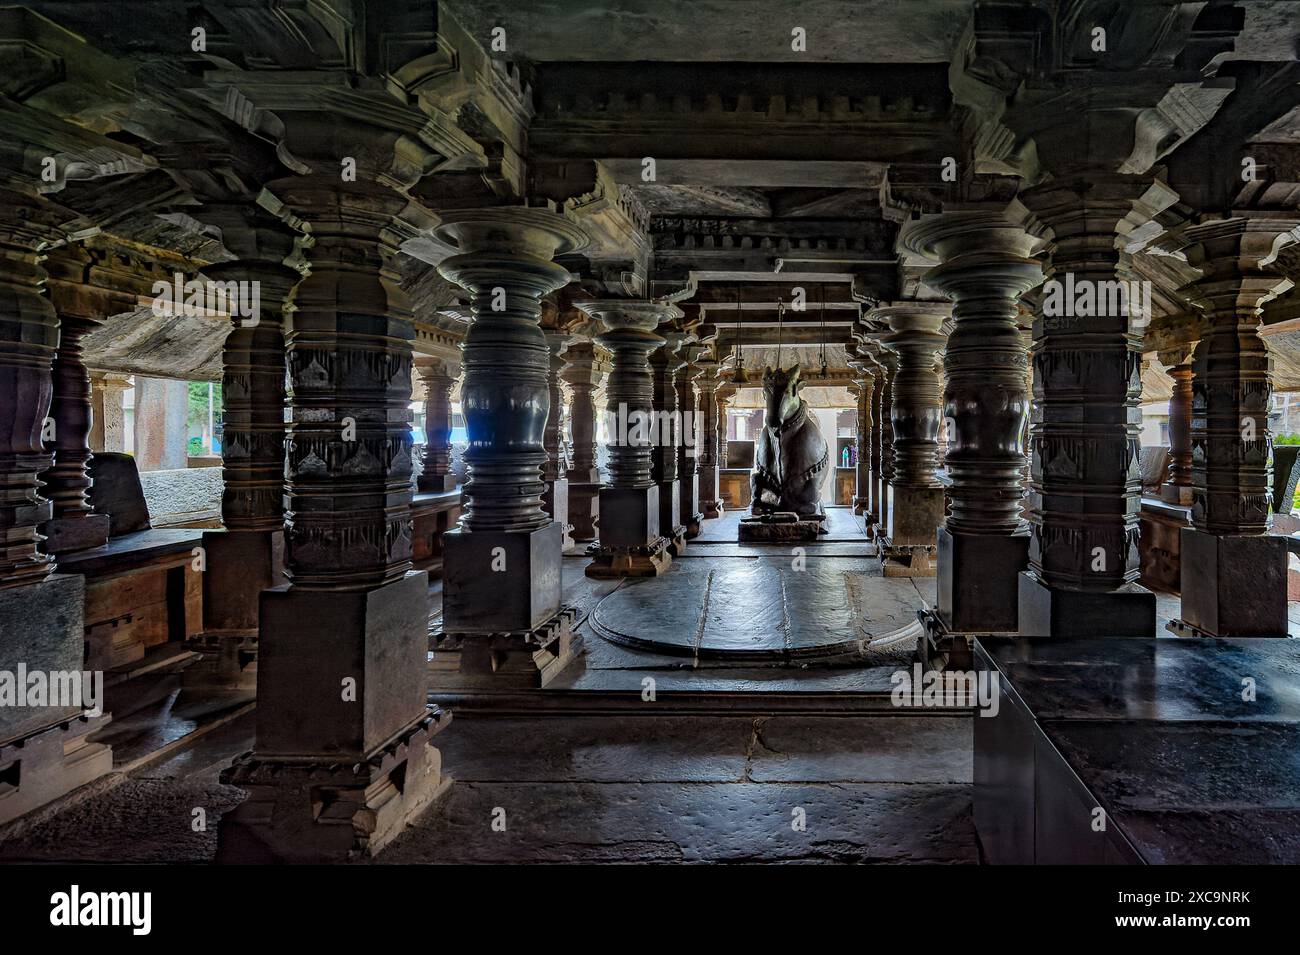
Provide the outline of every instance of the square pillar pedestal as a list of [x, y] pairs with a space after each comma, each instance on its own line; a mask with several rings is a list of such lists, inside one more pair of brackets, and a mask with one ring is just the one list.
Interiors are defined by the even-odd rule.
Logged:
[[667, 540], [669, 553], [672, 558], [680, 557], [685, 551], [687, 535], [685, 525], [678, 523], [677, 519], [681, 511], [681, 484], [679, 480], [668, 481], [656, 484], [658, 495], [658, 509], [660, 517], [659, 534]]
[[77, 518], [54, 518], [42, 525], [40, 531], [45, 537], [40, 549], [47, 554], [60, 554], [103, 546], [108, 542], [110, 527], [110, 517], [106, 514], [89, 513]]
[[427, 574], [415, 571], [392, 583], [359, 592], [308, 591], [285, 586], [265, 591], [261, 601], [256, 749], [222, 774], [222, 781], [248, 790], [249, 798], [220, 821], [218, 862], [344, 862], [375, 853], [446, 788], [438, 753], [429, 740], [448, 719], [439, 709], [427, 707]]
[[1196, 635], [1226, 637], [1284, 637], [1288, 635], [1287, 594], [1287, 574], [1288, 554], [1286, 538], [1278, 536], [1217, 535], [1192, 528], [1183, 528], [1180, 533], [1181, 563], [1181, 619], [1170, 626], [1170, 630]]
[[1027, 531], [1004, 536], [955, 533], [940, 525], [936, 535], [936, 608], [918, 613], [926, 633], [917, 651], [923, 662], [933, 666], [970, 669], [974, 666], [970, 637], [980, 634], [1015, 634], [1018, 630], [1018, 575], [1028, 564], [1029, 535]]
[[893, 488], [895, 496], [887, 536], [880, 539], [880, 553], [884, 577], [932, 577], [936, 575], [937, 533], [945, 518], [944, 491], [942, 487], [919, 487], [902, 486]]
[[660, 534], [659, 487], [653, 484], [643, 488], [602, 488], [600, 494], [600, 527], [599, 550], [584, 572], [590, 577], [603, 578], [658, 576], [667, 570], [671, 562], [667, 547], [669, 542]]
[[572, 527], [569, 521], [569, 484], [567, 478], [562, 478], [546, 482], [546, 489], [543, 495], [543, 508], [561, 528], [562, 536], [562, 551], [566, 551], [574, 546], [574, 540], [571, 534]]
[[[110, 747], [88, 741], [89, 734], [107, 725], [111, 717], [104, 714], [90, 715], [87, 709], [93, 701], [83, 699], [84, 706], [62, 704], [41, 706], [12, 705], [0, 706], [0, 818], [2, 825], [112, 771], [112, 755]], [[84, 578], [78, 575], [53, 575], [42, 581], [0, 590], [0, 669], [19, 678], [20, 669], [28, 674], [58, 672], [76, 675], [83, 690], [84, 626]], [[25, 679], [16, 691], [28, 690]]]
[[1058, 637], [1120, 637], [1153, 638], [1156, 634], [1156, 598], [1154, 593], [1135, 583], [1110, 592], [1089, 592], [1050, 587], [1030, 571], [1019, 574], [1019, 627], [1021, 636]]
[[284, 586], [284, 531], [214, 531], [203, 534], [204, 570], [202, 575], [203, 599], [203, 631], [188, 641], [189, 647], [203, 654], [204, 659], [184, 671], [182, 679], [186, 686], [207, 686], [226, 685], [251, 687], [255, 684], [260, 604], [263, 590]]
[[568, 510], [572, 539], [577, 542], [587, 542], [595, 540], [598, 536], [599, 504], [601, 484], [594, 482], [571, 482], [568, 489]]
[[581, 638], [572, 633], [573, 614], [561, 607], [562, 577], [562, 529], [558, 521], [531, 531], [470, 531], [460, 527], [444, 534], [443, 607], [442, 632], [436, 639], [430, 676], [434, 687], [442, 691], [510, 687], [533, 688], [544, 686], [576, 658], [581, 649]]

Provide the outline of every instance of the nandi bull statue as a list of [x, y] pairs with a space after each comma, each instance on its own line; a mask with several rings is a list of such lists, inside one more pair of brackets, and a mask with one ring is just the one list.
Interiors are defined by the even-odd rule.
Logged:
[[751, 475], [751, 512], [756, 516], [791, 512], [806, 521], [822, 521], [825, 516], [821, 503], [819, 487], [829, 463], [828, 446], [814, 417], [809, 414], [807, 404], [798, 394], [803, 385], [800, 364], [796, 363], [788, 370], [765, 368], [762, 380], [766, 412], [763, 430], [756, 448], [755, 463]]

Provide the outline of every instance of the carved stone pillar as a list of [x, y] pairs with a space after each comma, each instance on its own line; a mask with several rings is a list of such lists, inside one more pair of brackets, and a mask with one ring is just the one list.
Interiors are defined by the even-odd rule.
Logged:
[[462, 404], [468, 433], [466, 507], [459, 526], [444, 535], [444, 633], [439, 649], [458, 650], [461, 680], [492, 685], [511, 682], [534, 687], [546, 683], [574, 658], [581, 641], [571, 633], [572, 613], [561, 606], [561, 569], [565, 529], [543, 509], [546, 425], [550, 414], [551, 351], [540, 325], [542, 298], [569, 282], [569, 271], [554, 262], [554, 256], [582, 248], [586, 238], [568, 219], [542, 208], [507, 207], [446, 213], [437, 234], [460, 251], [439, 265], [440, 273], [470, 292], [472, 321], [463, 346]]
[[453, 363], [438, 357], [416, 366], [416, 370], [425, 389], [425, 424], [426, 448], [421, 472], [417, 479], [417, 488], [420, 492], [439, 494], [454, 490], [457, 484], [456, 477], [452, 470], [452, 453], [451, 434], [453, 426], [451, 398], [458, 372]]
[[82, 357], [81, 339], [108, 314], [106, 296], [88, 285], [90, 257], [80, 247], [70, 246], [56, 252], [47, 263], [50, 296], [60, 321], [59, 347], [52, 371], [53, 394], [50, 415], [54, 431], [46, 446], [53, 452], [53, 466], [41, 475], [42, 494], [52, 502], [53, 518], [42, 526], [44, 552], [55, 554], [105, 545], [109, 536], [109, 515], [94, 513], [87, 496], [92, 483], [87, 470], [91, 454], [89, 439], [92, 412], [90, 378]]
[[1173, 629], [1219, 637], [1286, 636], [1288, 631], [1286, 592], [1287, 554], [1285, 538], [1266, 535], [1269, 522], [1271, 437], [1267, 423], [1271, 400], [1267, 351], [1258, 333], [1263, 302], [1277, 292], [1286, 280], [1271, 264], [1280, 243], [1300, 240], [1300, 221], [1293, 217], [1262, 216], [1210, 221], [1190, 227], [1184, 235], [1186, 260], [1203, 274], [1187, 292], [1210, 319], [1209, 329], [1195, 349], [1191, 430], [1192, 460], [1192, 527], [1181, 530], [1181, 617]]
[[895, 472], [895, 459], [893, 413], [893, 388], [898, 366], [897, 355], [887, 350], [881, 350], [877, 361], [882, 369], [880, 397], [878, 410], [879, 420], [880, 464], [877, 474], [877, 516], [876, 537], [879, 541], [888, 536], [891, 524], [893, 497], [892, 483]]
[[597, 464], [597, 407], [594, 400], [594, 392], [608, 374], [609, 367], [592, 341], [579, 340], [571, 343], [564, 354], [566, 364], [560, 376], [571, 388], [572, 467], [569, 472], [569, 519], [572, 525], [572, 536], [575, 541], [583, 542], [596, 540], [601, 482]]
[[1099, 175], [1055, 180], [1022, 192], [1022, 202], [1052, 230], [1052, 277], [1044, 286], [1034, 325], [1034, 408], [1030, 432], [1032, 452], [1028, 519], [1032, 528], [1028, 570], [1020, 576], [1020, 633], [1041, 636], [1150, 636], [1155, 633], [1155, 595], [1139, 584], [1138, 519], [1141, 485], [1138, 456], [1140, 428], [1140, 338], [1132, 323], [1141, 302], [1117, 293], [1122, 288], [1117, 233], [1150, 186], [1143, 178]]
[[869, 466], [870, 474], [870, 503], [866, 520], [869, 536], [874, 536], [879, 530], [881, 524], [882, 504], [881, 494], [882, 476], [882, 416], [883, 400], [888, 370], [873, 356], [871, 360], [875, 373], [870, 399]]
[[855, 493], [852, 501], [854, 513], [867, 517], [867, 523], [871, 523], [871, 476], [870, 465], [873, 412], [872, 405], [876, 376], [876, 364], [860, 356], [848, 362], [849, 367], [854, 370], [857, 393], [856, 409], [857, 419], [855, 434]]
[[89, 372], [91, 384], [91, 427], [88, 437], [88, 442], [92, 452], [125, 452], [125, 428], [124, 391], [131, 386], [128, 375], [93, 370]]
[[940, 384], [935, 371], [935, 354], [944, 347], [943, 323], [951, 312], [949, 304], [916, 302], [879, 308], [873, 312], [873, 317], [887, 322], [892, 332], [883, 341], [896, 357], [897, 367], [890, 390], [893, 443], [893, 472], [890, 483], [893, 499], [886, 538], [880, 541], [881, 558], [886, 576], [933, 576], [937, 529], [944, 521], [944, 490], [935, 473], [938, 438], [942, 423]]
[[[443, 715], [428, 705], [428, 577], [411, 569], [412, 535], [411, 382], [413, 329], [409, 301], [400, 287], [394, 259], [399, 243], [415, 234], [416, 225], [403, 220], [406, 198], [378, 183], [379, 173], [369, 168], [353, 182], [340, 182], [336, 155], [316, 161], [320, 171], [268, 184], [267, 189], [308, 222], [314, 243], [309, 255], [310, 273], [297, 287], [286, 351], [290, 380], [291, 419], [286, 438], [285, 584], [263, 591], [259, 617], [257, 728], [254, 750], [222, 775], [224, 781], [249, 791], [248, 800], [220, 821], [218, 860], [340, 860], [379, 849], [444, 788], [438, 751], [428, 743]], [[332, 116], [304, 124], [289, 151], [300, 158], [324, 140], [327, 149], [341, 133]], [[242, 360], [256, 361], [264, 390], [272, 388], [273, 360], [259, 347]], [[271, 522], [269, 493], [263, 507], [244, 513], [253, 526]], [[268, 264], [263, 276], [291, 282], [291, 276]], [[263, 262], [278, 262], [269, 240]], [[270, 411], [266, 390], [254, 404]], [[274, 429], [268, 424], [262, 433], [274, 444]]]
[[[717, 445], [718, 464], [720, 469], [725, 469], [729, 467], [729, 454], [728, 439], [729, 425], [728, 410], [735, 396], [737, 389], [730, 378], [731, 372], [727, 371], [724, 377], [720, 377], [715, 394], [715, 400], [717, 407], [717, 426], [718, 430]], [[739, 506], [737, 502], [730, 502], [734, 506]]]
[[948, 635], [974, 631], [1011, 632], [1017, 631], [1017, 577], [1027, 560], [1028, 537], [1020, 522], [1028, 395], [1025, 386], [1027, 355], [1017, 322], [1019, 296], [1041, 280], [1041, 267], [1032, 257], [1039, 243], [1005, 217], [1001, 208], [971, 207], [923, 219], [903, 236], [907, 248], [940, 260], [925, 276], [925, 283], [953, 300], [952, 329], [944, 355], [947, 378], [943, 416], [949, 427], [948, 467], [950, 512], [938, 534], [936, 610], [924, 616], [932, 650], [966, 657], [965, 639], [953, 640]]
[[680, 522], [682, 490], [678, 472], [678, 453], [680, 445], [681, 418], [677, 403], [677, 379], [686, 364], [676, 353], [686, 336], [670, 327], [662, 331], [665, 339], [664, 345], [652, 352], [649, 359], [653, 381], [652, 399], [654, 416], [651, 457], [651, 475], [657, 486], [659, 495], [660, 534], [668, 540], [671, 557], [679, 557], [686, 549], [686, 526]]
[[607, 392], [607, 414], [617, 427], [609, 437], [609, 484], [600, 491], [600, 549], [585, 571], [590, 577], [659, 576], [671, 564], [667, 539], [662, 536], [659, 509], [659, 493], [652, 474], [653, 412], [654, 384], [648, 357], [665, 340], [653, 331], [658, 325], [681, 315], [676, 307], [658, 302], [608, 299], [582, 304], [578, 307], [602, 323], [605, 329], [596, 339], [613, 354], [612, 367]]
[[561, 354], [571, 340], [569, 332], [552, 328], [545, 331], [549, 357], [547, 378], [550, 408], [544, 433], [544, 445], [547, 457], [543, 469], [543, 478], [547, 486], [543, 496], [543, 507], [562, 528], [562, 549], [567, 550], [573, 546], [569, 516], [569, 485], [563, 451], [563, 432], [562, 425], [564, 398], [560, 373], [566, 364]]
[[1160, 353], [1159, 358], [1174, 382], [1169, 404], [1169, 420], [1170, 456], [1166, 478], [1161, 488], [1161, 496], [1164, 501], [1183, 506], [1190, 506], [1193, 502], [1191, 423], [1193, 399], [1193, 368], [1191, 358], [1192, 348]]
[[[50, 435], [51, 371], [59, 338], [58, 319], [49, 299], [42, 293], [47, 276], [42, 264], [45, 247], [58, 236], [58, 215], [40, 199], [0, 189], [0, 672], [81, 671], [84, 658], [84, 577], [52, 573], [55, 562], [37, 546], [43, 540], [37, 529], [51, 518], [51, 503], [39, 494], [38, 476], [50, 468], [53, 456], [42, 444]], [[4, 799], [0, 799], [0, 823], [6, 822], [113, 769], [110, 749], [86, 740], [107, 719], [71, 706], [5, 706], [0, 706], [0, 766], [6, 766]]]
[[692, 360], [704, 346], [684, 341], [678, 353], [684, 360], [683, 370], [675, 379], [678, 409], [681, 413], [681, 438], [677, 450], [678, 477], [681, 489], [679, 521], [684, 526], [687, 540], [699, 536], [704, 516], [700, 508], [699, 447], [700, 437], [698, 391], [694, 380], [700, 368]]
[[252, 315], [233, 314], [222, 352], [224, 410], [222, 532], [206, 532], [202, 540], [207, 562], [203, 575], [203, 632], [196, 642], [207, 654], [217, 680], [235, 680], [243, 672], [257, 644], [261, 593], [284, 583], [285, 380], [286, 376], [284, 317], [289, 294], [301, 278], [303, 263], [298, 249], [299, 233], [249, 203], [209, 204], [199, 214], [201, 219], [221, 229], [223, 243], [236, 259], [206, 267], [201, 280], [247, 286], [241, 300], [251, 301], [250, 290], [257, 289], [258, 311]]
[[722, 370], [721, 366], [715, 362], [702, 364], [695, 378], [699, 413], [699, 425], [698, 438], [699, 444], [698, 467], [700, 506], [705, 519], [718, 518], [723, 514], [723, 504], [720, 493], [719, 457], [718, 437], [719, 429], [719, 408], [716, 398], [718, 377]]

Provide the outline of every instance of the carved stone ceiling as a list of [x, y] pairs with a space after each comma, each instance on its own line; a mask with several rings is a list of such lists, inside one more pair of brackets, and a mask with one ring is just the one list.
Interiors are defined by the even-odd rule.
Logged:
[[[511, 53], [530, 60], [735, 62], [744, 61], [827, 62], [947, 62], [968, 14], [970, 0], [811, 0], [794, 5], [780, 0], [605, 0], [553, 0], [520, 4], [517, 0], [448, 0], [447, 5], [471, 32], [487, 36], [494, 25], [504, 26]], [[791, 50], [791, 30], [798, 25], [807, 30], [807, 52]]]

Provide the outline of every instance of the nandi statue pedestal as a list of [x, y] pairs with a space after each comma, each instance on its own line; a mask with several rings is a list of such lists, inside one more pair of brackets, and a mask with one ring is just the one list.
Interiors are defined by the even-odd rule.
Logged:
[[787, 371], [766, 368], [762, 377], [766, 412], [763, 430], [758, 440], [751, 478], [751, 514], [739, 524], [739, 541], [811, 541], [824, 532], [825, 516], [820, 497], [820, 484], [829, 465], [829, 449], [816, 421], [808, 412], [807, 403], [797, 395], [803, 384], [799, 363]]

